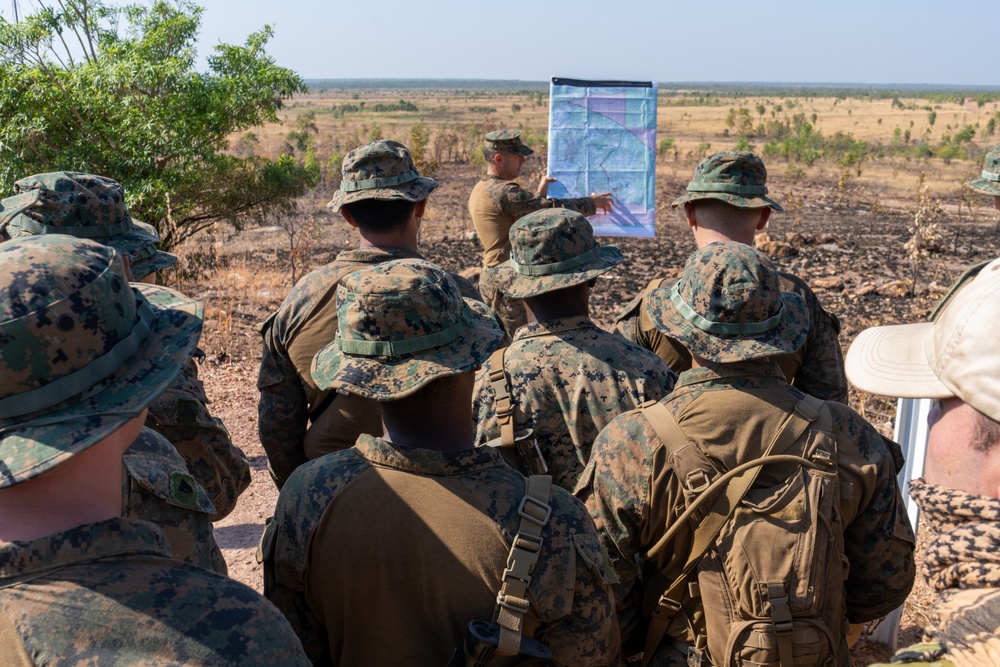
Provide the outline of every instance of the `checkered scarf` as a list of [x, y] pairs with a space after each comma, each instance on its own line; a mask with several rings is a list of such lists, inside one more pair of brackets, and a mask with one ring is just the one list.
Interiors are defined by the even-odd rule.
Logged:
[[944, 487], [928, 484], [923, 480], [912, 480], [908, 490], [921, 509], [921, 522], [935, 535], [926, 550], [924, 561], [924, 575], [931, 586], [936, 590], [976, 588], [1000, 588], [1000, 499], [971, 495]]

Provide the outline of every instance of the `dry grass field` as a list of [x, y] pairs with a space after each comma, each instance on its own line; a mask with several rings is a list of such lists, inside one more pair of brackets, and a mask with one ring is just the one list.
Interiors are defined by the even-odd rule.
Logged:
[[[694, 245], [681, 215], [669, 208], [704, 154], [737, 146], [738, 124], [727, 125], [730, 110], [746, 109], [754, 127], [770, 121], [792, 125], [797, 114], [827, 139], [841, 132], [869, 145], [860, 166], [834, 154], [798, 162], [774, 155], [767, 158], [770, 192], [787, 210], [772, 217], [766, 249], [780, 266], [812, 282], [825, 306], [843, 320], [841, 343], [845, 350], [859, 331], [867, 326], [923, 319], [965, 265], [998, 255], [998, 215], [988, 198], [970, 193], [963, 183], [980, 172], [982, 154], [997, 138], [986, 129], [998, 112], [997, 102], [971, 99], [933, 102], [923, 98], [875, 99], [864, 97], [735, 97], [660, 94], [659, 139], [674, 140], [657, 162], [657, 239], [613, 239], [624, 251], [629, 264], [600, 281], [593, 300], [595, 320], [606, 326], [651, 276], [677, 274]], [[252, 136], [233, 137], [233, 151], [274, 156], [284, 152], [319, 161], [325, 173], [320, 186], [300, 202], [298, 214], [238, 233], [220, 227], [179, 247], [181, 269], [168, 278], [169, 283], [207, 303], [202, 346], [209, 357], [201, 370], [213, 407], [254, 464], [254, 481], [234, 513], [215, 530], [235, 577], [259, 589], [262, 581], [253, 553], [276, 496], [256, 434], [256, 373], [260, 357], [258, 325], [278, 306], [291, 287], [293, 261], [297, 277], [357, 243], [345, 221], [324, 208], [337, 181], [339, 161], [349, 149], [377, 137], [398, 140], [418, 150], [418, 163], [442, 183], [428, 205], [421, 238], [424, 255], [451, 270], [476, 270], [479, 249], [466, 208], [467, 196], [483, 169], [474, 152], [485, 132], [502, 127], [521, 129], [538, 152], [526, 164], [522, 183], [533, 183], [544, 171], [547, 96], [544, 91], [334, 90], [294, 98], [281, 113], [283, 123], [255, 129]], [[852, 392], [851, 405], [891, 435], [894, 402]], [[915, 641], [925, 620], [930, 597], [919, 580], [903, 619], [903, 641]], [[975, 136], [958, 144], [959, 151], [943, 158], [922, 155], [918, 141], [935, 149], [948, 143], [968, 125]], [[855, 651], [856, 665], [887, 657], [888, 650], [863, 641]], [[769, 136], [747, 136], [744, 142], [764, 152]], [[399, 105], [401, 100], [417, 110], [376, 111], [377, 105]], [[892, 147], [896, 127], [910, 140]]]

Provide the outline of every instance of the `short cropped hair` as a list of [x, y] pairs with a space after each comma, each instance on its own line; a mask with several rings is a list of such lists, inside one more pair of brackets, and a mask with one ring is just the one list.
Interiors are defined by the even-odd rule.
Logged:
[[979, 452], [986, 452], [1000, 444], [1000, 423], [977, 410], [973, 436], [972, 447]]
[[487, 163], [492, 163], [495, 156], [502, 152], [496, 149], [485, 146], [482, 146], [482, 152], [484, 157]]
[[367, 199], [344, 204], [343, 207], [362, 230], [381, 233], [396, 231], [405, 226], [413, 211], [416, 202], [405, 200], [390, 200]]

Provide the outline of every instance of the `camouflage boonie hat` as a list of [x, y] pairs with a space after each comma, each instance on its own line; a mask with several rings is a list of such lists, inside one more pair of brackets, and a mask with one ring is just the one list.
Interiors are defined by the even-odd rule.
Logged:
[[504, 334], [485, 303], [463, 298], [455, 280], [440, 267], [421, 259], [401, 259], [378, 264], [352, 273], [341, 280], [337, 290], [338, 333], [335, 339], [314, 356], [311, 375], [321, 390], [332, 389], [381, 401], [391, 401], [410, 395], [432, 380], [470, 371], [485, 361], [500, 344]]
[[980, 193], [992, 196], [1000, 196], [1000, 145], [990, 150], [985, 157], [982, 171], [979, 178], [968, 181], [967, 184], [970, 188]]
[[332, 212], [339, 212], [345, 204], [368, 199], [421, 201], [440, 185], [432, 179], [421, 177], [413, 162], [410, 152], [403, 144], [395, 141], [379, 140], [361, 146], [348, 153], [342, 164], [342, 181], [328, 205]]
[[68, 458], [92, 446], [135, 417], [174, 381], [197, 344], [202, 322], [202, 305], [166, 288], [127, 282], [123, 258], [115, 250], [88, 240], [61, 235], [45, 235], [13, 240], [0, 245], [0, 378], [0, 488], [14, 485], [46, 472]]
[[678, 282], [670, 287], [658, 288], [650, 292], [645, 300], [646, 312], [657, 329], [682, 342], [692, 353], [715, 362], [735, 362], [795, 352], [805, 343], [809, 322], [804, 298], [793, 292], [781, 292], [778, 272], [768, 258], [749, 245], [733, 242], [710, 243], [691, 255]]
[[767, 173], [763, 161], [754, 153], [747, 151], [721, 151], [708, 157], [697, 166], [694, 179], [686, 188], [687, 193], [679, 197], [672, 203], [672, 207], [676, 207], [686, 202], [707, 199], [716, 199], [739, 208], [760, 208], [769, 207], [777, 211], [783, 211], [782, 207], [772, 199], [766, 196], [768, 192], [766, 185]]
[[608, 271], [624, 261], [621, 251], [615, 246], [603, 246], [595, 240], [592, 227], [586, 217], [577, 212], [562, 208], [538, 210], [517, 220], [510, 230], [511, 254], [508, 261], [486, 269], [505, 295], [515, 298], [526, 298], [580, 284]]
[[534, 153], [533, 149], [525, 145], [520, 138], [520, 131], [510, 130], [500, 130], [490, 132], [485, 135], [484, 146], [489, 149], [526, 156], [530, 155]]
[[178, 257], [155, 248], [160, 239], [155, 227], [131, 218], [126, 206], [124, 189], [117, 181], [103, 176], [73, 172], [49, 172], [26, 177], [16, 182], [14, 186], [16, 194], [0, 202], [0, 228], [5, 227], [12, 238], [49, 234], [61, 234], [90, 239], [109, 246], [130, 257], [133, 279], [138, 280], [156, 271], [168, 268], [176, 264]]

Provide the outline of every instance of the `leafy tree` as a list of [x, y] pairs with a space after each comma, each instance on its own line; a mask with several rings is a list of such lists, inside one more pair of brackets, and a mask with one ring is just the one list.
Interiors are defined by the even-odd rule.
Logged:
[[208, 73], [195, 72], [195, 49], [202, 9], [187, 0], [115, 7], [102, 0], [55, 0], [16, 24], [0, 19], [0, 190], [9, 191], [13, 182], [26, 175], [51, 170], [77, 170], [105, 175], [123, 182], [134, 215], [159, 227], [167, 248], [218, 222], [227, 219], [237, 227], [287, 208], [309, 186], [310, 176], [297, 161], [271, 161], [245, 149], [243, 157], [227, 153], [230, 135], [275, 120], [284, 100], [306, 88], [296, 73], [278, 66], [264, 49], [273, 33], [268, 26], [250, 35], [243, 45], [218, 44], [208, 59]]

